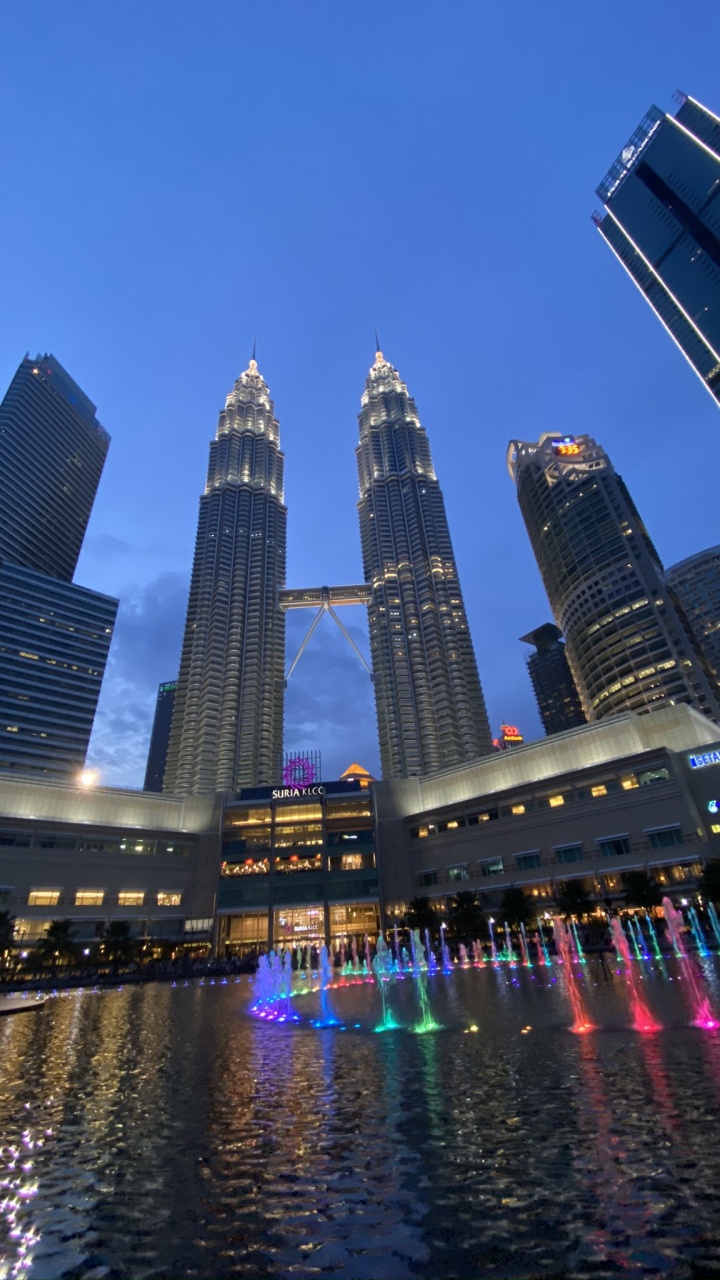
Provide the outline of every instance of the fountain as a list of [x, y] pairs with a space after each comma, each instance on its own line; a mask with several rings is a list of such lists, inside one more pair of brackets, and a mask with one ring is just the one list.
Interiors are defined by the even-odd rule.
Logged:
[[338, 1025], [338, 1021], [332, 1010], [327, 990], [331, 982], [332, 977], [327, 946], [323, 944], [320, 951], [319, 967], [320, 973], [321, 1015], [314, 1025], [320, 1027], [324, 1027]]
[[543, 931], [541, 922], [538, 920], [538, 931], [544, 964], [549, 967], [551, 963]]
[[505, 959], [515, 966], [516, 961], [509, 926], [507, 921], [504, 922], [505, 946]]
[[489, 929], [491, 948], [491, 955], [492, 963], [497, 967], [498, 961], [498, 956], [493, 929], [494, 921], [491, 917], [489, 920]]
[[432, 948], [430, 935], [428, 927], [425, 930], [425, 944], [427, 960], [427, 966], [428, 972], [433, 973], [437, 970], [437, 961]]
[[364, 972], [368, 974], [372, 974], [371, 963], [370, 943], [368, 934], [365, 934], [365, 942], [364, 947], [365, 953]]
[[571, 934], [574, 944], [575, 955], [578, 963], [585, 965], [586, 961], [579, 937], [576, 924], [573, 919], [571, 922]]
[[634, 1030], [648, 1033], [660, 1030], [661, 1026], [653, 1018], [651, 1012], [638, 988], [638, 980], [636, 972], [633, 968], [627, 939], [619, 919], [615, 916], [610, 923], [614, 942], [625, 966], [625, 972], [630, 994], [630, 1001]]
[[717, 942], [718, 948], [720, 948], [720, 924], [715, 906], [713, 902], [708, 902], [708, 913], [713, 931]]
[[391, 956], [382, 934], [379, 933], [376, 944], [376, 953], [372, 965], [374, 976], [380, 991], [382, 1004], [382, 1022], [374, 1028], [376, 1032], [382, 1032], [397, 1029], [399, 1025], [394, 1017], [390, 1007], [386, 989], [387, 985], [393, 981]]
[[353, 934], [351, 941], [352, 968], [354, 973], [357, 974], [359, 969], [357, 942], [356, 938]]
[[521, 949], [523, 962], [527, 967], [532, 967], [527, 941], [525, 926], [522, 921], [520, 924], [520, 929]]
[[452, 971], [452, 961], [450, 955], [449, 949], [446, 942], [444, 926], [441, 926], [441, 947], [442, 955], [443, 971], [447, 973]]
[[630, 917], [628, 923], [629, 930], [632, 940], [637, 960], [644, 959], [646, 960], [650, 958], [645, 946], [645, 942], [640, 925], [640, 921], [636, 918]]
[[687, 954], [681, 932], [683, 921], [682, 913], [677, 911], [668, 897], [663, 897], [662, 904], [666, 921], [676, 952], [682, 962], [684, 973], [689, 983], [693, 1005], [692, 1025], [711, 1030], [717, 1029], [720, 1025], [714, 1015], [708, 999], [702, 992], [691, 959]]
[[466, 967], [469, 965], [467, 949], [464, 943], [459, 943], [458, 948], [458, 955], [461, 966]]
[[566, 986], [573, 1010], [574, 1018], [571, 1030], [578, 1034], [584, 1034], [595, 1029], [585, 1008], [583, 999], [575, 976], [572, 969], [572, 960], [569, 933], [568, 929], [560, 917], [553, 917], [553, 932], [559, 959], [564, 963], [565, 967], [564, 971]]
[[706, 944], [704, 935], [698, 918], [696, 909], [693, 906], [689, 911], [689, 915], [693, 934], [699, 956], [707, 956], [709, 953]]
[[647, 916], [646, 921], [651, 940], [651, 944], [655, 958], [662, 962], [662, 953], [660, 949], [653, 923], [651, 916]]
[[399, 941], [398, 927], [395, 921], [394, 928], [394, 938], [395, 964], [397, 969], [401, 969], [401, 955]]

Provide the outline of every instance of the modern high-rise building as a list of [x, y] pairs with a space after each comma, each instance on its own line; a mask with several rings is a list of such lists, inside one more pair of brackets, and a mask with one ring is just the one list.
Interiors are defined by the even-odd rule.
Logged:
[[418, 418], [416, 407], [397, 371], [377, 352], [362, 398], [359, 445], [357, 451], [360, 496], [359, 511], [364, 577], [373, 594], [367, 607], [383, 779], [429, 774], [476, 758], [492, 751], [492, 739], [455, 562], [442, 493], [433, 467], [427, 435]]
[[111, 438], [97, 420], [95, 406], [52, 355], [38, 355], [35, 361], [24, 357], [0, 406], [0, 559], [68, 582], [72, 580]]
[[687, 558], [666, 570], [666, 580], [675, 593], [711, 669], [720, 685], [720, 546], [715, 546]]
[[163, 789], [163, 781], [167, 758], [177, 684], [177, 680], [159, 684], [148, 754], [143, 790], [161, 793]]
[[546, 623], [520, 638], [523, 642], [534, 646], [536, 651], [527, 658], [527, 666], [543, 725], [547, 735], [558, 733], [586, 724], [586, 719], [568, 662], [560, 630], [552, 624]]
[[720, 720], [720, 707], [714, 681], [688, 624], [664, 579], [662, 564], [627, 489], [604, 450], [589, 435], [563, 436], [546, 433], [536, 442], [511, 441], [508, 452], [508, 467], [556, 623], [566, 638], [567, 657], [587, 720], [594, 721], [620, 712], [649, 710], [666, 702], [686, 702], [714, 720]]
[[0, 561], [0, 770], [12, 770], [46, 779], [67, 781], [83, 769], [118, 607], [115, 599], [5, 561]]
[[206, 488], [202, 495], [183, 646], [164, 784], [165, 792], [184, 794], [217, 792], [278, 783], [281, 770], [284, 682], [285, 616], [278, 603], [278, 591], [285, 586], [287, 512], [283, 502], [284, 456], [280, 450], [279, 427], [267, 386], [253, 358], [229, 394], [211, 445]]
[[720, 400], [720, 118], [688, 96], [678, 95], [682, 103], [675, 117], [652, 105], [597, 189], [606, 211], [593, 217], [599, 230], [716, 401]]

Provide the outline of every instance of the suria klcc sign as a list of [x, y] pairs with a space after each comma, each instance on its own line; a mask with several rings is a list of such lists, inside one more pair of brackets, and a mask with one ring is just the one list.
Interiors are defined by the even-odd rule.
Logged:
[[689, 756], [689, 763], [692, 769], [697, 769], [712, 765], [720, 764], [720, 751], [716, 750], [702, 754]]
[[272, 794], [273, 799], [293, 798], [305, 795], [325, 795], [325, 790], [324, 786], [316, 782], [316, 767], [308, 757], [298, 755], [288, 759], [283, 770], [283, 781], [285, 785], [281, 788], [273, 789]]

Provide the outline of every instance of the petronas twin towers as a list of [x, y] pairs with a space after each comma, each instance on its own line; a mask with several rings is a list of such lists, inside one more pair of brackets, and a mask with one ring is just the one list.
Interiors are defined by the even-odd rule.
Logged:
[[[174, 793], [234, 792], [245, 788], [279, 783], [282, 752], [286, 607], [320, 596], [319, 590], [285, 591], [287, 510], [283, 500], [283, 456], [270, 392], [253, 359], [227, 398], [210, 451], [207, 483], [202, 496], [184, 639], [164, 787]], [[428, 440], [408, 391], [397, 372], [378, 351], [363, 393], [357, 454], [360, 492], [359, 511], [365, 588], [344, 588], [335, 599], [355, 598], [367, 604], [383, 778], [425, 775], [472, 760], [492, 750], [491, 736], [441, 492], [434, 470]]]

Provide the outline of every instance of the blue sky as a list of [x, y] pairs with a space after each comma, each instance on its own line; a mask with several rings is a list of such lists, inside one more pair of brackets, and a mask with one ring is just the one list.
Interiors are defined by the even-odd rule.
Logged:
[[[373, 329], [417, 401], [444, 493], [478, 661], [493, 726], [506, 717], [534, 737], [541, 731], [518, 637], [551, 616], [505, 467], [507, 440], [551, 430], [595, 434], [622, 472], [666, 564], [720, 541], [716, 495], [718, 411], [592, 225], [595, 187], [652, 101], [668, 110], [678, 86], [720, 112], [715, 40], [717, 8], [700, 0], [684, 18], [675, 3], [508, 3], [347, 0], [105, 0], [4, 0], [0, 8], [2, 140], [0, 387], [5, 387], [24, 352], [53, 351], [93, 400], [113, 439], [76, 580], [120, 597], [121, 608], [90, 754], [107, 783], [141, 785], [157, 684], [176, 674], [200, 493], [219, 412], [257, 337], [259, 367], [269, 383], [281, 425], [289, 516], [288, 585], [361, 580], [355, 460], [359, 399], [374, 350]], [[327, 778], [354, 759], [378, 769], [372, 690], [363, 669], [327, 619], [287, 691], [286, 747], [320, 747]], [[290, 630], [288, 662], [309, 619], [295, 614]], [[360, 644], [367, 644], [361, 611], [345, 611]]]

